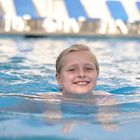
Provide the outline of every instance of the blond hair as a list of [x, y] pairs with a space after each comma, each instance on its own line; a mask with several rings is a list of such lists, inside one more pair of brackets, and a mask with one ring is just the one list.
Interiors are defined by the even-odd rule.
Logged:
[[88, 51], [92, 54], [95, 65], [97, 72], [98, 74], [99, 72], [99, 65], [97, 61], [96, 57], [91, 51], [88, 46], [87, 46], [83, 44], [75, 44], [66, 49], [61, 52], [57, 58], [56, 63], [56, 72], [60, 73], [62, 68], [62, 65], [63, 61], [62, 61], [66, 55], [74, 51]]

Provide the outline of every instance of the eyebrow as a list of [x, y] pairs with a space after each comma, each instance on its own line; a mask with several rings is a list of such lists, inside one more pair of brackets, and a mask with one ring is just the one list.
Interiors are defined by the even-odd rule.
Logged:
[[[89, 63], [85, 63], [82, 65], [87, 66], [95, 66], [94, 62], [93, 64]], [[77, 66], [77, 64], [72, 64], [68, 65], [68, 67], [71, 66]]]

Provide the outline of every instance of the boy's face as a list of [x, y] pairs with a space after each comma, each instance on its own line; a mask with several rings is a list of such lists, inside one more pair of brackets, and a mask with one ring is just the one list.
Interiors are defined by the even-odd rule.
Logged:
[[71, 52], [65, 56], [63, 61], [62, 66], [61, 72], [56, 74], [56, 76], [58, 83], [62, 85], [62, 92], [65, 94], [71, 93], [72, 94], [79, 94], [92, 93], [93, 88], [96, 86], [96, 81], [98, 76], [97, 72], [93, 58], [92, 54], [90, 52], [86, 51], [73, 51], [75, 52]]

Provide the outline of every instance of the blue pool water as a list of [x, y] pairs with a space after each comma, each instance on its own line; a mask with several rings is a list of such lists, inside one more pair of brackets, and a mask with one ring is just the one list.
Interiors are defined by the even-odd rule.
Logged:
[[[57, 140], [133, 140], [140, 140], [140, 77], [140, 39], [132, 39], [126, 38], [122, 39], [118, 38], [88, 38], [56, 37], [36, 38], [14, 37], [5, 37], [1, 36], [0, 39], [0, 139], [4, 139], [8, 140], [15, 139], [24, 140], [28, 139]], [[97, 84], [96, 91], [100, 91], [110, 92], [112, 97], [116, 99], [116, 102], [114, 102], [109, 105], [104, 104], [97, 105], [93, 103], [89, 102], [64, 101], [60, 101], [55, 95], [59, 92], [59, 88], [55, 78], [55, 61], [58, 54], [64, 49], [70, 46], [70, 45], [78, 42], [87, 44], [96, 55], [100, 66], [100, 73]], [[49, 95], [50, 102], [47, 98], [42, 98], [42, 94]], [[99, 98], [104, 101], [108, 100], [104, 97], [94, 97]]]

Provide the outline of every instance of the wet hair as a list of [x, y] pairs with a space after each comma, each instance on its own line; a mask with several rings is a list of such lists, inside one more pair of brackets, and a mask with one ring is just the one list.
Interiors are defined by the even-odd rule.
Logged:
[[59, 73], [61, 72], [63, 61], [64, 57], [68, 54], [75, 51], [87, 51], [91, 53], [92, 54], [96, 69], [98, 74], [99, 74], [99, 65], [97, 61], [96, 57], [91, 51], [88, 46], [87, 46], [83, 44], [75, 44], [66, 49], [61, 52], [57, 58], [56, 63], [56, 72]]

